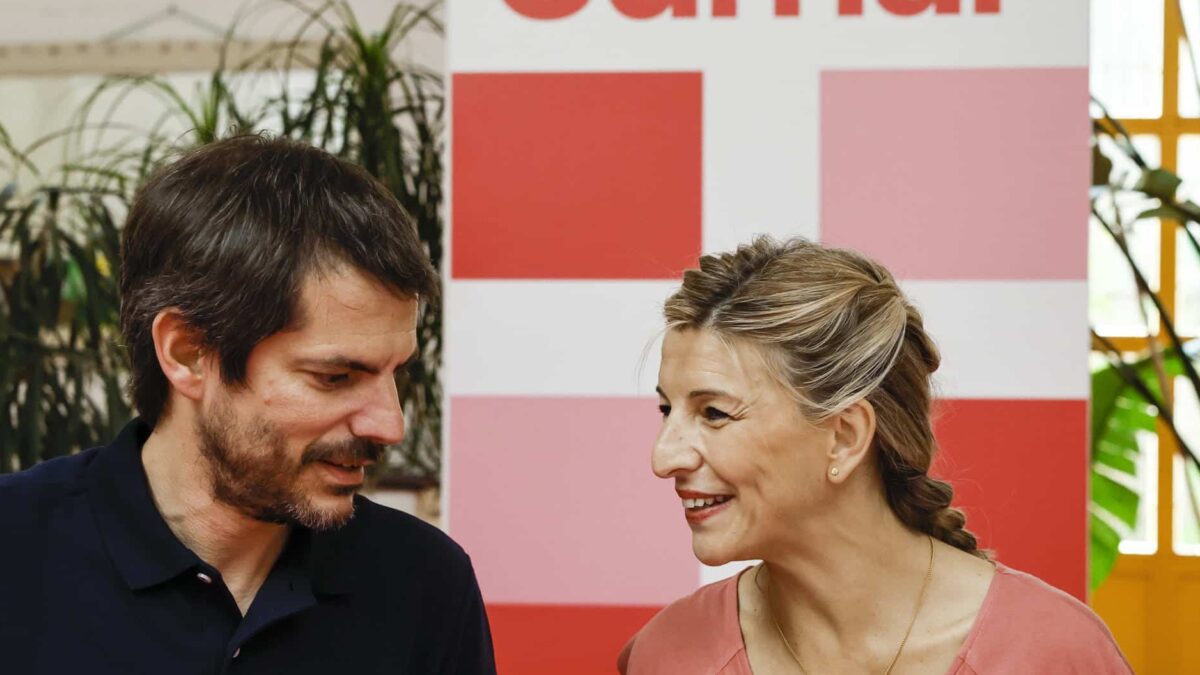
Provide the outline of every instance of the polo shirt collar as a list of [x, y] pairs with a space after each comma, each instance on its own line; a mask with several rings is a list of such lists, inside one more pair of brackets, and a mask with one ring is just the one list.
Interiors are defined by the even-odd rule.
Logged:
[[[161, 584], [189, 571], [206, 567], [201, 559], [179, 541], [160, 514], [154, 502], [141, 459], [141, 449], [153, 428], [136, 417], [124, 427], [113, 442], [100, 450], [89, 468], [89, 494], [92, 508], [102, 539], [119, 573], [131, 589], [140, 590]], [[344, 529], [330, 532], [311, 532], [296, 525], [289, 537], [296, 540], [287, 547], [294, 553], [277, 563], [297, 588], [311, 588], [312, 592], [327, 595], [349, 594], [355, 570], [347, 567], [348, 557], [356, 547], [355, 541], [357, 528], [353, 519]]]
[[201, 565], [200, 559], [177, 539], [160, 514], [154, 502], [141, 460], [141, 448], [153, 428], [136, 418], [124, 427], [113, 442], [99, 451], [88, 472], [89, 495], [93, 512], [105, 546], [119, 573], [131, 589], [139, 590], [160, 584]]

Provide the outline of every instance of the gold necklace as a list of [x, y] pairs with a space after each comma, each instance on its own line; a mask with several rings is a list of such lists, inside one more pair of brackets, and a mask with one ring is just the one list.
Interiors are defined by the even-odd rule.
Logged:
[[[927, 535], [929, 542], [929, 560], [927, 570], [915, 608], [909, 624], [897, 650], [884, 675], [889, 675], [898, 661], [910, 635], [926, 595], [933, 571], [934, 548], [933, 538]], [[770, 597], [759, 583], [759, 576], [762, 568], [761, 564], [754, 576], [754, 582], [767, 599], [768, 612], [783, 644], [803, 675], [808, 675], [800, 660], [798, 655], [782, 630], [772, 606]]]

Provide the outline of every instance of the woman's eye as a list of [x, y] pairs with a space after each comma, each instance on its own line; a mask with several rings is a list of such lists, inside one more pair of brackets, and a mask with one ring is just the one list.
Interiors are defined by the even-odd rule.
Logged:
[[664, 418], [668, 416], [670, 412], [671, 408], [669, 405], [661, 404], [659, 406], [659, 410], [661, 414]]
[[729, 418], [729, 415], [722, 411], [713, 407], [709, 406], [704, 408], [703, 413], [704, 417], [709, 421], [718, 421]]

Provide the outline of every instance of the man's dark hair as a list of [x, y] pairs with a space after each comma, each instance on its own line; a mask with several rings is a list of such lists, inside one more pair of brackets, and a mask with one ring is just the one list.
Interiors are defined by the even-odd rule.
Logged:
[[223, 380], [231, 384], [244, 384], [247, 359], [257, 343], [290, 325], [296, 317], [302, 284], [311, 272], [345, 264], [358, 269], [402, 295], [436, 299], [439, 282], [412, 221], [393, 194], [361, 168], [321, 150], [292, 140], [240, 135], [200, 147], [154, 173], [140, 189], [131, 208], [122, 238], [121, 324], [131, 360], [133, 401], [145, 421], [156, 425], [168, 402], [169, 384], [159, 366], [152, 337], [152, 324], [159, 311], [174, 307], [197, 332], [205, 348], [218, 356]]

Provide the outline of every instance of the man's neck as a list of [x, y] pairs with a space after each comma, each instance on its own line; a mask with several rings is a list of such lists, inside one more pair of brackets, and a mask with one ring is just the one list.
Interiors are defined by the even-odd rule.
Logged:
[[203, 560], [218, 570], [244, 615], [283, 549], [289, 533], [288, 526], [259, 521], [214, 498], [210, 484], [207, 461], [200, 452], [193, 433], [191, 420], [178, 419], [183, 415], [172, 415], [172, 419], [161, 421], [143, 445], [141, 457], [155, 505], [170, 529], [181, 542]]

